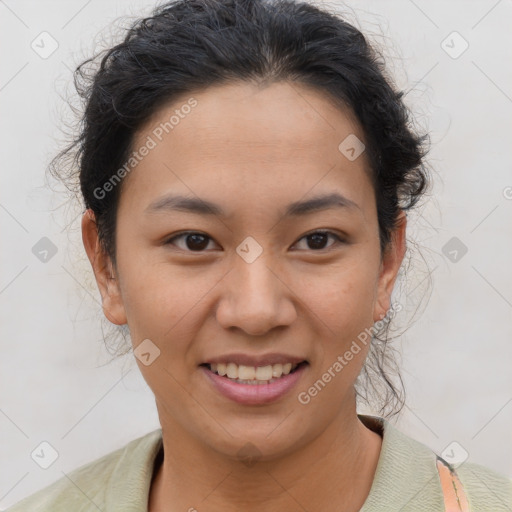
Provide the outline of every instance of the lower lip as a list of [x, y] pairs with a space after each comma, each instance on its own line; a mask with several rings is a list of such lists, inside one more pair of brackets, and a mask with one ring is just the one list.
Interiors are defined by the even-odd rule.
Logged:
[[200, 368], [210, 380], [218, 391], [228, 398], [238, 403], [249, 405], [266, 404], [277, 400], [290, 391], [296, 384], [301, 377], [308, 364], [301, 364], [294, 372], [283, 376], [271, 383], [267, 384], [246, 384], [238, 383], [226, 377], [221, 376], [209, 370], [210, 369], [202, 365]]

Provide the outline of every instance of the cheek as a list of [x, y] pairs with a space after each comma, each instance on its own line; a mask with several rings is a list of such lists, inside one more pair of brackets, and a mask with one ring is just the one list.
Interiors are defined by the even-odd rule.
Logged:
[[362, 329], [373, 324], [373, 308], [375, 296], [376, 277], [371, 266], [367, 265], [364, 261], [353, 265], [346, 261], [337, 266], [333, 265], [329, 267], [328, 272], [321, 275], [310, 276], [303, 284], [301, 295], [305, 298], [304, 302], [311, 311], [321, 319], [331, 337], [340, 335], [345, 339], [350, 335], [357, 334]]
[[184, 349], [185, 342], [197, 331], [204, 320], [204, 305], [208, 295], [218, 281], [218, 277], [206, 272], [199, 273], [189, 269], [185, 271], [167, 264], [137, 265], [135, 259], [122, 268], [122, 298], [128, 323], [134, 345], [147, 338], [155, 341], [160, 348], [165, 347], [167, 352], [175, 353]]

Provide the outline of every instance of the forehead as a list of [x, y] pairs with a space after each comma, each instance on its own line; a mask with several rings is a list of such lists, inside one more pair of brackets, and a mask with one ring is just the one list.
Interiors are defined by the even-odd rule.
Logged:
[[158, 195], [169, 190], [205, 198], [213, 191], [224, 194], [227, 200], [257, 196], [260, 203], [268, 192], [276, 201], [276, 191], [281, 189], [288, 199], [296, 200], [318, 185], [324, 191], [334, 188], [360, 203], [371, 185], [368, 175], [368, 163], [364, 152], [354, 160], [349, 160], [338, 147], [349, 136], [364, 141], [363, 132], [350, 110], [338, 107], [324, 94], [301, 84], [284, 82], [261, 87], [247, 82], [216, 86], [188, 95], [184, 95], [161, 108], [137, 132], [131, 149], [136, 151], [146, 145], [152, 147], [124, 180], [129, 182], [122, 195], [122, 201], [130, 201], [132, 206], [144, 207]]

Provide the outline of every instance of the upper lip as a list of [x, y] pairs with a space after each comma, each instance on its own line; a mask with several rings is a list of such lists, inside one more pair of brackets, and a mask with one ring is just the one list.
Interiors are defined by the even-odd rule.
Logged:
[[240, 353], [232, 353], [210, 358], [202, 363], [203, 364], [234, 363], [238, 365], [251, 366], [257, 367], [278, 364], [284, 364], [288, 363], [297, 364], [306, 361], [305, 358], [281, 353], [272, 353], [257, 355], [252, 355]]

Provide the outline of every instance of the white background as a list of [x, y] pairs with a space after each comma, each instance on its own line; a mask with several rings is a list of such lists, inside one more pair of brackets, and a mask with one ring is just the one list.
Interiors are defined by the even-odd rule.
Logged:
[[[400, 300], [408, 305], [425, 295], [423, 313], [397, 344], [402, 352], [402, 374], [407, 388], [407, 404], [396, 425], [404, 432], [440, 453], [455, 440], [469, 453], [469, 459], [512, 477], [512, 188], [511, 137], [512, 133], [511, 0], [475, 1], [378, 0], [348, 2], [348, 17], [382, 46], [398, 86], [408, 92], [406, 98], [420, 126], [430, 129], [433, 147], [429, 159], [435, 178], [434, 196], [410, 226], [409, 238], [417, 240], [421, 254], [411, 246], [414, 264]], [[129, 441], [159, 427], [153, 396], [140, 374], [131, 354], [106, 365], [111, 358], [103, 345], [101, 301], [81, 245], [79, 207], [67, 204], [68, 198], [53, 191], [44, 183], [44, 168], [60, 146], [62, 120], [69, 114], [64, 100], [72, 91], [70, 70], [96, 50], [100, 40], [110, 34], [113, 21], [120, 16], [148, 15], [153, 1], [4, 1], [0, 2], [0, 135], [1, 139], [0, 236], [0, 344], [0, 510], [7, 507], [81, 465], [125, 445]], [[44, 440], [57, 449], [58, 459], [45, 471], [29, 455]], [[58, 50], [43, 60], [30, 45], [45, 30], [58, 42]], [[40, 238], [47, 237], [58, 247], [56, 255], [44, 264], [31, 251]], [[443, 253], [443, 247], [454, 236], [468, 247], [468, 252], [455, 263]], [[456, 30], [470, 47], [455, 59], [442, 48], [443, 40], [457, 53], [464, 41], [451, 33]], [[427, 286], [431, 274], [431, 297]]]

